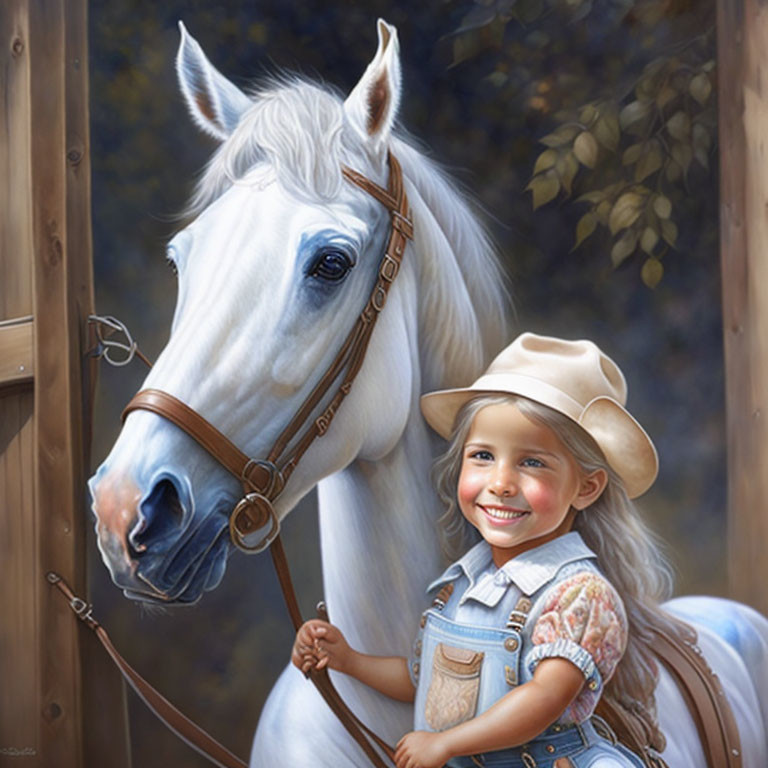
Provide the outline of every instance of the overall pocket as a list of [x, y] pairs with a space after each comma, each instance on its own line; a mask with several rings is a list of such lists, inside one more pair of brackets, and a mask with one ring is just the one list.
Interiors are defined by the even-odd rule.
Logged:
[[431, 682], [427, 693], [425, 707], [425, 720], [436, 731], [442, 731], [472, 718], [476, 712], [480, 683], [480, 674], [484, 653], [439, 643], [436, 648], [433, 659]]

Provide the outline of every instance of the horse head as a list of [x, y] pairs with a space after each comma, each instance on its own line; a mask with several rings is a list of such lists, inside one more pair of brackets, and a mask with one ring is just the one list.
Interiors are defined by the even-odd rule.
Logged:
[[[470, 216], [462, 202], [439, 222], [434, 212], [449, 186], [416, 151], [392, 132], [402, 89], [396, 29], [379, 20], [377, 53], [347, 99], [307, 81], [285, 78], [248, 95], [218, 72], [182, 25], [177, 65], [180, 86], [194, 122], [221, 143], [202, 177], [189, 209], [194, 219], [169, 241], [168, 255], [178, 272], [178, 297], [169, 340], [142, 386], [172, 394], [203, 416], [248, 456], [263, 458], [333, 360], [370, 294], [390, 229], [387, 209], [342, 176], [344, 165], [387, 187], [389, 151], [401, 158], [416, 231], [371, 339], [369, 350], [353, 386], [326, 433], [308, 448], [273, 507], [280, 520], [320, 481], [360, 461], [374, 462], [387, 456], [402, 437], [423, 388], [464, 381], [476, 373], [490, 350], [502, 342], [501, 301], [496, 263], [471, 255], [488, 249], [481, 228], [462, 225]], [[190, 604], [221, 581], [232, 546], [228, 518], [241, 493], [238, 481], [180, 429], [151, 412], [131, 411], [111, 452], [90, 481], [99, 549], [115, 583], [132, 599]], [[468, 263], [445, 257], [439, 267], [435, 254], [458, 246], [470, 252]], [[487, 306], [478, 314], [472, 305], [485, 299]], [[442, 327], [441, 333], [425, 334], [425, 326]]]

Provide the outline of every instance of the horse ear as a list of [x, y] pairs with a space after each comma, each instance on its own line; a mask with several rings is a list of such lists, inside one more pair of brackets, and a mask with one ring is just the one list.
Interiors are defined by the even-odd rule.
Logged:
[[252, 104], [252, 100], [211, 65], [198, 42], [188, 33], [183, 23], [179, 21], [181, 39], [176, 61], [176, 68], [182, 93], [193, 118], [199, 127], [217, 139], [224, 140], [229, 136], [237, 125], [241, 116]]
[[378, 50], [363, 75], [346, 100], [344, 106], [347, 119], [363, 140], [375, 150], [381, 147], [388, 137], [397, 115], [401, 90], [401, 72], [399, 58], [399, 48], [396, 28], [379, 18], [377, 23], [378, 37]]

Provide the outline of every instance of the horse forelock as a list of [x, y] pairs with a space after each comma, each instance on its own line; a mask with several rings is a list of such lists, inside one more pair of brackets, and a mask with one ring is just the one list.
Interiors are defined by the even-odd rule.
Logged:
[[188, 208], [188, 214], [197, 215], [258, 164], [263, 163], [269, 167], [279, 183], [296, 198], [321, 202], [329, 201], [338, 196], [343, 183], [341, 167], [354, 151], [355, 138], [352, 131], [345, 130], [342, 98], [330, 88], [295, 77], [273, 78], [268, 84], [252, 94], [253, 104], [243, 115], [235, 129], [214, 154], [200, 178]]
[[[421, 334], [422, 387], [426, 389], [464, 384], [475, 378], [498, 350], [508, 341], [508, 318], [510, 299], [495, 248], [469, 200], [454, 182], [405, 138], [392, 135], [388, 144], [402, 164], [404, 176], [410, 184], [416, 229], [416, 248], [420, 274], [419, 307]], [[283, 76], [253, 94], [253, 106], [245, 112], [235, 130], [214, 155], [200, 179], [188, 212], [197, 215], [258, 164], [264, 164], [280, 185], [295, 198], [320, 202], [331, 201], [339, 195], [344, 184], [341, 167], [345, 163], [364, 173], [370, 173], [370, 160], [357, 134], [345, 122], [343, 98], [331, 88], [294, 77]]]

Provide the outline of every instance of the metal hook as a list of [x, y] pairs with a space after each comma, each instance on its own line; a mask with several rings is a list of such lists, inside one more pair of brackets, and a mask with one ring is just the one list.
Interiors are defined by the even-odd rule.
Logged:
[[[110, 364], [116, 367], [121, 367], [131, 362], [136, 352], [137, 346], [125, 324], [113, 316], [89, 315], [88, 322], [94, 325], [98, 343], [97, 347], [93, 356], [104, 359]], [[125, 337], [125, 342], [105, 337], [103, 333], [104, 325], [113, 332], [122, 333]], [[120, 350], [125, 353], [124, 359], [116, 359], [110, 354], [113, 349]]]

